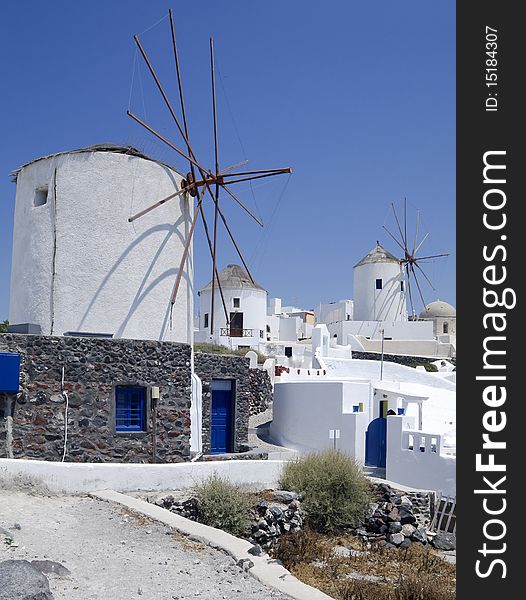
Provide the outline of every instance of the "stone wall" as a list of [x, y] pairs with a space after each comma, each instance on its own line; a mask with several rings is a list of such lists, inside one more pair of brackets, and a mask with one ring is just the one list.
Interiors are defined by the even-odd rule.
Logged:
[[[21, 392], [17, 395], [0, 395], [0, 405], [8, 399], [13, 407], [12, 453], [14, 458], [31, 458], [47, 460], [60, 460], [63, 452], [65, 424], [65, 402], [62, 389], [68, 394], [69, 403], [67, 419], [68, 435], [66, 460], [78, 462], [151, 462], [153, 450], [152, 415], [149, 388], [157, 385], [161, 390], [156, 412], [156, 450], [157, 462], [175, 462], [188, 459], [190, 455], [190, 406], [191, 400], [190, 345], [176, 343], [135, 340], [0, 334], [0, 351], [21, 353]], [[144, 432], [115, 432], [115, 385], [139, 385], [147, 388], [147, 426]], [[0, 422], [0, 456], [7, 456], [5, 422], [3, 418]], [[62, 388], [62, 368], [64, 368], [64, 383]]]
[[257, 368], [250, 370], [250, 383], [251, 387], [250, 402], [250, 414], [251, 416], [265, 411], [271, 405], [273, 398], [273, 392], [271, 380], [266, 370]]
[[[416, 357], [412, 356], [388, 354], [384, 353], [384, 360], [388, 362], [392, 362], [410, 367], [414, 367], [432, 362], [433, 362], [437, 359], [431, 359], [428, 357]], [[353, 349], [352, 354], [352, 358], [366, 360], [381, 360], [381, 353], [354, 351]], [[456, 358], [448, 357], [444, 360], [446, 360], [456, 365]]]
[[230, 379], [235, 380], [234, 386], [235, 402], [233, 453], [243, 451], [248, 441], [248, 422], [250, 410], [250, 402], [251, 392], [249, 360], [240, 356], [203, 353], [195, 353], [194, 360], [194, 369], [202, 383], [202, 430], [203, 450], [205, 454], [210, 452], [211, 420], [211, 383], [213, 379]]

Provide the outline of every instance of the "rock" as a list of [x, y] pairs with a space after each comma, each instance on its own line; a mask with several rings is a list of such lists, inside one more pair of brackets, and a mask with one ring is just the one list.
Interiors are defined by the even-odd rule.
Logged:
[[424, 528], [417, 528], [413, 533], [410, 538], [414, 541], [419, 542], [423, 544], [427, 544], [427, 530]]
[[388, 542], [397, 546], [398, 546], [403, 542], [405, 538], [404, 538], [403, 534], [399, 533], [395, 533], [393, 534], [389, 534], [387, 540], [388, 538]]
[[408, 524], [412, 524], [416, 522], [416, 518], [411, 511], [406, 508], [402, 506], [401, 505], [399, 512], [400, 517], [399, 519], [402, 524], [403, 525]]
[[453, 534], [442, 532], [437, 532], [437, 534], [431, 542], [434, 547], [438, 549], [448, 551], [456, 549], [456, 536]]
[[0, 600], [53, 600], [54, 598], [50, 590], [47, 578], [37, 569], [32, 564], [25, 560], [7, 560], [0, 563], [0, 580], [2, 584], [0, 587]]
[[281, 502], [285, 504], [288, 504], [294, 500], [298, 499], [298, 494], [294, 492], [282, 490], [277, 490], [272, 492], [272, 500], [277, 502]]
[[333, 550], [333, 554], [338, 557], [347, 558], [350, 556], [350, 550], [347, 548], [343, 546], [335, 546]]
[[397, 521], [395, 522], [391, 522], [388, 527], [388, 529], [389, 533], [394, 534], [399, 533], [402, 531], [402, 527], [401, 522]]
[[249, 554], [256, 556], [261, 556], [263, 553], [263, 551], [260, 545], [258, 544], [254, 544], [248, 551]]
[[254, 567], [254, 563], [250, 559], [244, 558], [242, 558], [236, 563], [238, 567], [240, 567], [243, 571], [247, 571], [253, 567]]
[[397, 508], [393, 508], [387, 515], [386, 519], [390, 522], [394, 522], [401, 521], [401, 514]]
[[257, 505], [256, 509], [259, 515], [262, 516], [265, 514], [268, 508], [268, 504], [266, 501], [262, 500], [260, 500]]
[[47, 574], [51, 573], [55, 574], [59, 576], [67, 576], [71, 574], [69, 570], [60, 563], [54, 561], [44, 560], [32, 560], [31, 564], [42, 573]]
[[295, 511], [299, 510], [300, 506], [300, 502], [299, 501], [295, 499], [290, 502], [288, 506], [290, 510]]
[[283, 511], [278, 507], [274, 506], [270, 508], [270, 511], [274, 519], [278, 520], [282, 518], [283, 516]]
[[410, 539], [411, 538], [406, 537], [402, 543], [400, 544], [399, 548], [408, 548], [412, 543]]
[[402, 534], [407, 537], [411, 537], [415, 531], [416, 529], [413, 525], [409, 524], [406, 524], [402, 526], [401, 531]]
[[402, 496], [401, 499], [401, 506], [411, 509], [413, 505], [413, 504], [409, 497], [407, 496]]

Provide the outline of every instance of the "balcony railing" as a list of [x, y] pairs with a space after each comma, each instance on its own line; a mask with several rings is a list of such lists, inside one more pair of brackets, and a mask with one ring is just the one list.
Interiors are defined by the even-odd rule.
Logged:
[[244, 329], [233, 327], [228, 327], [224, 328], [220, 328], [220, 336], [239, 337], [253, 337], [253, 329]]

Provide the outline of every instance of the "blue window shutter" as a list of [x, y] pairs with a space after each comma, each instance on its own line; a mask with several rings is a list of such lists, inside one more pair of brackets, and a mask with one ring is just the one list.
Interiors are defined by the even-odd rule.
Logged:
[[124, 386], [118, 386], [115, 391], [116, 411], [116, 431], [146, 431], [146, 390], [144, 387]]

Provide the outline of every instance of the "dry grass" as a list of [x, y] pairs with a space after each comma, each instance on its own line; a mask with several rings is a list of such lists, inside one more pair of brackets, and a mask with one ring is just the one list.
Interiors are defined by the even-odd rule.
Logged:
[[[432, 549], [415, 544], [405, 550], [397, 549], [389, 549], [375, 544], [369, 547], [351, 536], [328, 537], [307, 530], [297, 534], [289, 534], [281, 538], [275, 550], [275, 556], [302, 581], [323, 591], [338, 600], [455, 600], [455, 566], [444, 560]], [[344, 557], [334, 555], [333, 549], [337, 544], [357, 551], [354, 556]]]

